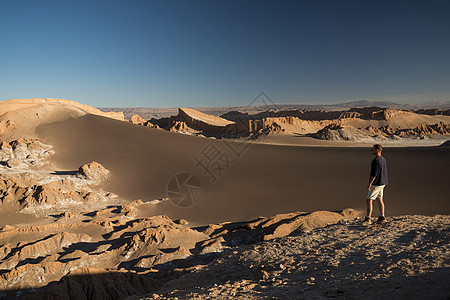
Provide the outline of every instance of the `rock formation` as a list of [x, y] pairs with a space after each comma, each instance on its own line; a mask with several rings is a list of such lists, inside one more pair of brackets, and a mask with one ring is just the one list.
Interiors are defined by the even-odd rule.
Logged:
[[0, 191], [1, 211], [10, 211], [12, 210], [25, 212], [36, 213], [47, 210], [58, 211], [85, 205], [90, 205], [105, 202], [108, 198], [108, 194], [94, 191], [86, 186], [83, 186], [81, 182], [65, 178], [42, 184], [33, 179], [34, 174], [30, 173], [26, 173], [18, 175], [14, 175], [0, 174]]
[[91, 181], [95, 184], [99, 184], [105, 181], [109, 178], [110, 174], [110, 172], [100, 164], [94, 161], [93, 162], [80, 166], [79, 170], [78, 170], [77, 175], [80, 179], [81, 178]]
[[450, 121], [444, 112], [436, 111], [436, 117], [426, 116], [421, 117], [412, 111], [374, 107], [366, 107], [362, 108], [352, 108], [346, 111], [327, 111], [321, 110], [315, 111], [304, 109], [279, 111], [269, 110], [252, 115], [236, 111], [232, 111], [222, 114], [220, 118], [196, 111], [192, 109], [180, 108], [177, 116], [159, 119], [152, 119], [145, 123], [141, 120], [135, 122], [146, 125], [152, 124], [166, 130], [218, 138], [250, 138], [254, 139], [263, 136], [278, 134], [288, 135], [305, 134], [319, 139], [330, 140], [359, 141], [370, 139], [391, 139], [410, 138], [440, 135], [448, 135], [450, 125], [441, 120], [444, 119]]
[[449, 295], [448, 278], [450, 274], [448, 255], [449, 247], [447, 242], [450, 237], [450, 216], [435, 215], [437, 216], [403, 216], [393, 217], [387, 226], [360, 226], [361, 220], [349, 221], [343, 220], [335, 224], [311, 231], [254, 244], [244, 247], [237, 247], [223, 253], [220, 258], [205, 266], [201, 266], [180, 278], [167, 282], [157, 291], [140, 298], [149, 300], [166, 299], [257, 299], [261, 298], [274, 299], [355, 299], [366, 298], [373, 299], [382, 298], [388, 295], [400, 299], [416, 298], [421, 299], [444, 299]]
[[226, 126], [233, 123], [223, 118], [209, 115], [200, 112], [189, 108], [179, 108], [178, 115], [167, 118], [158, 119], [151, 119], [146, 126], [153, 124], [166, 130], [187, 133], [202, 133], [203, 135], [214, 136], [224, 131]]
[[21, 138], [8, 142], [0, 142], [0, 161], [6, 162], [7, 166], [11, 168], [17, 168], [40, 167], [48, 163], [50, 158], [54, 155], [53, 146], [45, 144], [42, 140], [36, 139], [31, 139]]
[[[22, 171], [18, 172], [0, 174], [0, 211], [19, 211], [27, 213], [44, 214], [48, 211], [58, 212], [67, 209], [73, 209], [106, 203], [107, 200], [111, 201], [116, 195], [98, 190], [94, 190], [90, 185], [97, 186], [106, 181], [109, 176], [110, 172], [97, 162], [86, 164], [80, 167], [78, 172], [68, 172], [64, 175], [56, 175], [42, 170], [38, 173], [27, 171], [28, 165], [24, 161], [22, 156], [22, 159], [16, 158], [11, 158], [6, 161], [7, 167], [16, 168], [20, 167]], [[11, 144], [16, 145], [24, 145], [14, 140]]]
[[355, 128], [351, 126], [345, 126], [339, 123], [333, 123], [320, 130], [312, 136], [319, 139], [330, 140], [360, 141], [366, 139], [375, 138], [379, 139], [394, 138], [398, 138], [431, 137], [437, 135], [446, 135], [450, 134], [450, 124], [448, 125], [441, 122], [439, 123], [430, 125], [426, 124], [422, 124], [416, 127], [403, 129], [399, 128], [394, 128], [389, 125], [387, 125], [377, 128], [378, 127], [369, 126], [365, 128]]
[[333, 123], [335, 124], [331, 124], [320, 130], [316, 134], [312, 135], [316, 138], [326, 140], [336, 140], [355, 141], [360, 140], [368, 136], [362, 131], [353, 127], [349, 126], [343, 126], [339, 124]]
[[409, 136], [422, 136], [439, 135], [437, 134], [445, 135], [450, 134], [450, 124], [445, 124], [442, 122], [439, 123], [431, 125], [423, 124], [411, 129], [402, 129], [395, 132], [394, 134], [400, 136], [400, 137]]
[[8, 120], [0, 120], [0, 139], [4, 138], [6, 136], [17, 127], [14, 121]]
[[[165, 216], [158, 216], [142, 219], [131, 219], [125, 216], [128, 211], [143, 202], [137, 202], [124, 206], [118, 206], [66, 218], [62, 215], [54, 216], [59, 220], [54, 223], [29, 226], [11, 226], [0, 231], [0, 271], [0, 290], [5, 291], [3, 295], [15, 298], [14, 290], [20, 289], [26, 295], [25, 299], [37, 299], [41, 297], [62, 296], [75, 299], [97, 295], [103, 295], [108, 298], [119, 295], [127, 296], [154, 292], [163, 282], [172, 279], [178, 274], [189, 272], [199, 263], [204, 264], [213, 261], [218, 253], [233, 247], [296, 234], [357, 217], [359, 212], [348, 210], [337, 212], [294, 213], [277, 215], [248, 222], [214, 224], [196, 229], [187, 227], [186, 220], [175, 222]], [[126, 283], [127, 287], [119, 292], [117, 288], [110, 289], [102, 284], [103, 280], [109, 280], [109, 285], [116, 287]], [[11, 236], [21, 237], [22, 242], [18, 244], [8, 242]], [[76, 288], [78, 286], [89, 286], [89, 290]], [[38, 290], [53, 281], [46, 289]], [[31, 235], [32, 231], [40, 234]], [[142, 287], [143, 282], [149, 284]], [[90, 232], [81, 234], [77, 232]]]
[[129, 120], [129, 122], [137, 125], [144, 125], [147, 121], [141, 117], [137, 114], [134, 114]]
[[445, 115], [450, 116], [450, 109], [419, 109], [417, 110], [413, 110], [411, 111], [417, 114], [419, 114], [432, 115], [430, 116], [437, 115]]

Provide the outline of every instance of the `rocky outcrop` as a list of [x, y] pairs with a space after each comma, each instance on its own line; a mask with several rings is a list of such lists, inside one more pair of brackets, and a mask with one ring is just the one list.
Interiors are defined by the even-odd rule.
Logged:
[[[130, 219], [123, 212], [143, 202], [137, 202], [129, 205], [112, 207], [90, 213], [89, 217], [78, 215], [68, 219], [61, 219], [58, 214], [58, 222], [41, 225], [18, 227], [11, 226], [0, 231], [0, 271], [0, 289], [11, 299], [16, 298], [15, 290], [20, 289], [27, 299], [34, 299], [64, 296], [70, 298], [88, 298], [95, 294], [103, 297], [139, 295], [155, 291], [158, 282], [163, 282], [195, 269], [197, 265], [204, 265], [214, 261], [218, 253], [232, 247], [254, 243], [295, 234], [354, 218], [360, 213], [349, 209], [341, 212], [320, 212], [308, 213], [300, 212], [276, 215], [247, 222], [212, 224], [198, 229], [188, 228], [185, 220], [173, 221], [164, 215], [141, 219]], [[12, 236], [22, 236], [22, 242], [18, 244], [8, 242]], [[104, 282], [109, 282], [105, 287]]]
[[363, 108], [352, 108], [346, 111], [336, 111], [314, 110], [303, 109], [295, 110], [285, 110], [277, 111], [269, 110], [252, 115], [244, 114], [234, 111], [221, 115], [223, 118], [237, 122], [241, 120], [249, 119], [256, 120], [264, 118], [276, 118], [295, 117], [302, 120], [316, 121], [327, 120], [332, 120], [354, 118], [358, 118], [366, 120], [388, 120], [388, 119], [408, 112], [400, 110], [377, 107], [367, 107]]
[[396, 134], [396, 135], [403, 136], [421, 136], [428, 135], [441, 134], [445, 135], [446, 134], [450, 134], [450, 124], [445, 124], [441, 121], [440, 123], [432, 125], [428, 125], [424, 124], [418, 126], [412, 129], [407, 129], [399, 130]]
[[226, 245], [231, 246], [237, 244], [242, 245], [261, 241], [294, 234], [301, 232], [308, 231], [344, 220], [353, 219], [361, 215], [361, 211], [356, 211], [352, 209], [346, 209], [338, 212], [320, 211], [311, 213], [305, 212], [296, 212], [284, 214], [278, 214], [270, 217], [262, 218], [252, 221], [238, 224], [234, 223], [212, 224], [207, 227], [204, 232], [212, 239], [216, 239], [220, 238], [224, 240]]
[[354, 141], [363, 139], [368, 137], [368, 135], [362, 131], [353, 127], [349, 126], [343, 126], [339, 124], [331, 124], [320, 130], [312, 136], [319, 139], [328, 140], [337, 140]]
[[123, 269], [119, 270], [113, 270], [101, 268], [95, 268], [87, 266], [70, 272], [59, 281], [54, 283], [49, 289], [36, 292], [32, 294], [28, 294], [20, 298], [24, 300], [59, 299], [125, 299], [134, 295], [143, 295], [152, 293], [161, 287], [161, 280], [153, 278], [151, 274], [138, 274], [127, 271]]
[[161, 129], [161, 127], [156, 124], [152, 123], [151, 121], [147, 121], [142, 125], [144, 126], [157, 129]]
[[95, 184], [99, 184], [106, 181], [109, 177], [110, 175], [110, 171], [103, 167], [100, 163], [93, 161], [93, 162], [80, 166], [78, 171], [77, 173], [77, 177], [88, 180], [94, 183]]
[[78, 182], [66, 178], [41, 184], [33, 179], [33, 174], [29, 173], [25, 173], [20, 175], [14, 175], [0, 174], [0, 192], [1, 210], [12, 210], [26, 212], [35, 212], [47, 210], [52, 210], [56, 211], [70, 208], [70, 207], [104, 202], [108, 199], [108, 195], [104, 193], [94, 191]]
[[0, 139], [4, 138], [10, 134], [16, 127], [16, 125], [14, 121], [8, 120], [0, 120]]
[[422, 124], [416, 127], [407, 129], [394, 128], [389, 125], [387, 125], [377, 128], [378, 127], [369, 126], [365, 128], [355, 128], [351, 126], [347, 126], [337, 123], [333, 123], [320, 130], [312, 136], [316, 138], [327, 140], [337, 140], [354, 141], [372, 138], [382, 139], [391, 138], [404, 138], [427, 137], [431, 137], [435, 135], [446, 135], [450, 134], [450, 126], [442, 122], [432, 125]]
[[186, 108], [179, 108], [178, 115], [169, 119], [165, 128], [166, 130], [173, 131], [191, 133], [200, 133], [211, 136], [215, 136], [223, 132], [225, 128], [228, 124], [232, 124], [233, 122], [226, 120], [222, 118], [209, 115], [200, 112], [192, 109]]
[[167, 118], [156, 119], [152, 119], [143, 125], [150, 127], [161, 128], [168, 131], [195, 134], [200, 134], [208, 136], [219, 136], [224, 130], [226, 125], [234, 123], [223, 118], [210, 115], [188, 108], [178, 108], [178, 115]]
[[306, 135], [325, 140], [335, 140], [356, 141], [366, 139], [396, 139], [438, 134], [443, 135], [448, 134], [448, 126], [443, 122], [433, 125], [430, 118], [424, 119], [410, 111], [376, 107], [364, 107], [360, 108], [352, 108], [346, 111], [334, 111], [299, 109], [295, 110], [268, 110], [253, 115], [236, 111], [231, 111], [221, 115], [220, 118], [187, 108], [180, 108], [177, 116], [159, 119], [151, 119], [145, 123], [141, 120], [135, 120], [135, 122], [148, 126], [158, 127], [169, 131], [185, 133], [210, 137], [238, 139], [240, 138], [255, 139], [263, 136], [275, 134], [300, 135]]
[[144, 125], [147, 121], [143, 118], [138, 115], [139, 114], [134, 114], [129, 120], [129, 122], [137, 125]]
[[53, 235], [50, 235], [38, 241], [30, 243], [24, 245], [20, 245], [11, 252], [4, 258], [2, 260], [0, 264], [0, 270], [7, 270], [15, 268], [20, 261], [53, 255], [64, 250], [64, 248], [76, 243], [88, 242], [91, 240], [90, 236], [83, 234], [77, 234], [65, 232], [61, 232]]
[[198, 133], [202, 131], [198, 130], [197, 130], [191, 127], [189, 127], [187, 123], [183, 121], [179, 120], [173, 120], [170, 125], [168, 131], [174, 132], [189, 133]]
[[18, 159], [13, 157], [9, 159], [6, 162], [6, 166], [13, 169], [14, 168], [19, 168], [21, 165], [21, 161]]
[[268, 135], [285, 131], [280, 124], [289, 124], [289, 122], [293, 123], [299, 121], [298, 119], [294, 118], [284, 119], [286, 118], [264, 118], [260, 120], [243, 119], [236, 122], [232, 124], [226, 126], [225, 128], [218, 137], [232, 138], [251, 137], [257, 137], [261, 135]]
[[264, 111], [253, 115], [245, 114], [235, 111], [223, 114], [221, 117], [233, 121], [237, 123], [246, 120], [260, 120], [264, 118], [278, 118], [295, 117], [299, 119], [304, 120], [316, 121], [337, 119], [341, 116], [341, 112], [337, 111], [333, 111], [317, 110], [317, 111], [305, 109], [300, 109], [296, 110], [282, 110], [278, 111], [270, 110]]
[[0, 160], [7, 163], [5, 164], [10, 168], [17, 168], [40, 167], [48, 163], [49, 163], [49, 159], [56, 153], [52, 150], [53, 146], [45, 144], [42, 140], [37, 139], [33, 139], [19, 138], [21, 139], [14, 140], [8, 143], [4, 142], [0, 142]]
[[232, 122], [223, 118], [210, 115], [188, 108], [179, 108], [178, 117], [179, 118], [184, 121], [190, 126], [194, 128], [204, 128], [205, 130], [209, 130], [215, 131], [215, 127], [222, 128], [227, 125], [232, 123]]
[[411, 111], [417, 114], [419, 114], [432, 115], [430, 116], [437, 115], [445, 115], [450, 116], [450, 109], [419, 109], [417, 110], [413, 110]]
[[450, 125], [441, 122], [433, 125], [422, 124], [416, 127], [408, 129], [395, 129], [388, 125], [378, 129], [370, 128], [367, 129], [373, 132], [380, 133], [388, 136], [409, 137], [418, 137], [438, 135], [446, 135], [450, 134]]
[[368, 107], [366, 108], [352, 108], [348, 110], [348, 113], [355, 113], [357, 114], [353, 117], [357, 117], [366, 120], [388, 120], [392, 118], [406, 114], [408, 114], [408, 112], [401, 110], [385, 108], [375, 107]]
[[446, 215], [426, 216], [409, 216], [393, 216], [385, 226], [374, 225], [361, 227], [360, 220], [349, 221], [343, 220], [336, 224], [293, 236], [274, 239], [244, 247], [239, 247], [225, 253], [217, 260], [205, 267], [168, 282], [160, 289], [152, 295], [148, 295], [145, 299], [153, 300], [162, 299], [322, 299], [376, 299], [391, 295], [398, 299], [410, 299], [412, 294], [416, 299], [447, 299], [449, 294], [448, 281], [450, 274], [449, 247], [447, 242], [450, 238], [450, 217]]
[[[125, 278], [134, 274], [139, 270], [150, 270], [155, 266], [167, 264], [172, 261], [184, 259], [192, 254], [188, 250], [194, 248], [197, 242], [205, 239], [205, 235], [197, 231], [175, 223], [165, 216], [159, 216], [141, 220], [130, 220], [126, 218], [113, 218], [110, 227], [104, 222], [91, 221], [79, 224], [69, 225], [60, 224], [61, 233], [53, 234], [55, 228], [41, 229], [30, 227], [20, 231], [25, 233], [38, 230], [43, 234], [49, 234], [45, 237], [34, 241], [29, 241], [18, 246], [12, 245], [5, 251], [6, 255], [0, 263], [0, 267], [3, 271], [0, 277], [0, 290], [5, 290], [38, 288], [44, 286], [51, 281], [62, 279], [61, 284], [67, 284], [68, 277], [83, 274], [104, 274], [113, 280], [115, 272], [134, 269], [134, 272], [122, 271]], [[86, 230], [82, 228], [94, 228], [105, 236], [104, 240], [95, 239], [88, 235], [69, 232]], [[137, 281], [131, 281], [128, 289], [143, 293], [150, 290], [144, 288], [139, 290]], [[94, 294], [111, 293], [102, 286], [92, 286]], [[121, 284], [114, 279], [111, 283], [114, 285]]]

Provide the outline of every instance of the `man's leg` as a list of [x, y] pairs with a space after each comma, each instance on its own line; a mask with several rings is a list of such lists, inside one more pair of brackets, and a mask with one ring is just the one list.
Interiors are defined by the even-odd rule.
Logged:
[[368, 199], [366, 200], [367, 208], [367, 216], [370, 217], [371, 217], [372, 212], [373, 208], [372, 202], [374, 202], [370, 199]]
[[382, 198], [378, 198], [375, 200], [377, 200], [379, 208], [380, 214], [382, 216], [384, 216], [385, 208], [384, 203]]

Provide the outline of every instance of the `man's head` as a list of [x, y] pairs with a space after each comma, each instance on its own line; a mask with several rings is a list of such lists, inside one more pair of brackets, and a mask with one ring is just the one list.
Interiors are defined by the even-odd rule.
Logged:
[[373, 145], [372, 150], [373, 155], [377, 155], [375, 156], [381, 155], [382, 150], [382, 146], [378, 144], [374, 144], [376, 145]]

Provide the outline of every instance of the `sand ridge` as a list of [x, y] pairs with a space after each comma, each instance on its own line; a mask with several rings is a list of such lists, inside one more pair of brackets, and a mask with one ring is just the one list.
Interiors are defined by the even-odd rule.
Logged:
[[91, 106], [82, 104], [78, 102], [70, 100], [49, 98], [32, 98], [28, 99], [13, 99], [4, 101], [0, 101], [0, 116], [5, 112], [9, 112], [17, 110], [40, 106], [40, 104], [53, 104], [57, 103], [74, 108], [78, 108], [82, 110], [86, 113], [110, 117], [120, 120], [124, 120], [123, 113], [119, 112], [104, 112], [98, 109]]
[[88, 113], [116, 119], [123, 120], [123, 113], [111, 112], [103, 112], [93, 107], [69, 100], [47, 98], [45, 99], [37, 98], [31, 99], [15, 99], [4, 101], [0, 101], [0, 122], [11, 122], [14, 124], [14, 127], [7, 131], [1, 130], [2, 126], [0, 123], [0, 136], [5, 139], [22, 138], [20, 137], [37, 138], [35, 128], [40, 125], [61, 121], [82, 116]]

